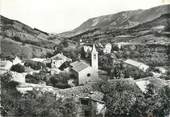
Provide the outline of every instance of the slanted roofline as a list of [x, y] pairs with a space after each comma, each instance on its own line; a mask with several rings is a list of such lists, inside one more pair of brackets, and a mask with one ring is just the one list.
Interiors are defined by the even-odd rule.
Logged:
[[79, 72], [91, 66], [88, 65], [88, 64], [82, 61], [77, 61], [70, 64], [71, 65], [73, 70], [77, 72]]
[[93, 45], [92, 52], [96, 52], [97, 54], [97, 51], [94, 43]]

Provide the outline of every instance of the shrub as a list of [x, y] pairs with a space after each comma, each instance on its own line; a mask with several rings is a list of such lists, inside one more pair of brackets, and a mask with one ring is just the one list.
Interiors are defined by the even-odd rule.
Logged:
[[49, 58], [53, 56], [53, 53], [49, 52], [47, 52], [45, 56], [45, 57]]
[[41, 81], [34, 75], [28, 74], [24, 77], [26, 78], [26, 82], [31, 83], [37, 84]]
[[24, 117], [64, 117], [73, 117], [77, 116], [75, 114], [76, 110], [75, 109], [75, 104], [74, 100], [70, 98], [68, 99], [64, 99], [58, 98], [56, 101], [56, 98], [52, 93], [44, 92], [38, 91], [33, 90], [21, 95], [16, 89], [17, 83], [9, 81], [13, 78], [12, 77], [10, 74], [5, 74], [1, 76], [0, 75], [2, 85], [1, 86], [2, 90], [1, 91], [1, 101], [2, 107], [1, 114], [2, 116], [6, 116], [19, 117], [19, 116]]
[[45, 64], [43, 63], [30, 60], [27, 61], [23, 64], [28, 67], [30, 67], [35, 70], [38, 70], [42, 68], [45, 68]]
[[13, 40], [21, 42], [22, 41], [20, 37], [16, 36], [15, 37], [14, 35]]
[[11, 71], [15, 71], [16, 72], [21, 73], [25, 72], [25, 70], [24, 66], [23, 66], [20, 64], [15, 64], [17, 65], [13, 65], [11, 68]]
[[62, 43], [64, 47], [68, 47], [69, 46], [67, 40], [64, 40]]

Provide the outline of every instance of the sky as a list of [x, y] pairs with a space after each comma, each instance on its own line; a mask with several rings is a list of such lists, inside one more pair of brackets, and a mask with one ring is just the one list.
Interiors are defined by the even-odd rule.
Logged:
[[170, 0], [0, 0], [0, 14], [8, 18], [14, 19], [22, 22], [34, 28], [34, 27], [47, 32], [50, 33], [60, 33], [62, 32], [71, 30], [77, 27], [85, 21], [90, 18], [99, 16], [103, 15], [112, 14], [122, 11], [128, 10], [143, 9], [147, 9], [156, 6], [168, 3], [170, 3]]

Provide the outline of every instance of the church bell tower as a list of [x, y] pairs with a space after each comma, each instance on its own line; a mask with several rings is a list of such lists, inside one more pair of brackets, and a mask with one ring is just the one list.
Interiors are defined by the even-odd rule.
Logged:
[[93, 46], [91, 54], [91, 65], [94, 71], [98, 71], [98, 53], [95, 47], [95, 44], [93, 44]]

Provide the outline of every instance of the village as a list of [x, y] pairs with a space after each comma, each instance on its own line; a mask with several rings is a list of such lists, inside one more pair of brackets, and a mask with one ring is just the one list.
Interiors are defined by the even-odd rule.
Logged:
[[0, 14], [0, 107], [0, 117], [170, 117], [170, 4], [169, 0], [150, 0], [134, 1], [95, 0], [49, 0], [15, 0], [12, 2], [9, 0], [2, 0], [2, 14]]
[[[103, 70], [99, 64], [99, 58], [98, 51], [95, 44], [91, 46], [85, 44], [82, 46], [85, 53], [90, 59], [90, 63], [84, 59], [81, 58], [81, 52], [78, 57], [78, 58], [75, 62], [70, 58], [66, 56], [62, 52], [55, 55], [49, 58], [33, 58], [29, 60], [22, 60], [17, 56], [12, 60], [1, 60], [0, 68], [1, 70], [1, 75], [7, 73], [12, 76], [12, 81], [18, 82], [20, 84], [16, 88], [20, 93], [25, 95], [30, 91], [34, 90], [42, 93], [49, 92], [53, 94], [57, 100], [60, 98], [65, 99], [73, 96], [75, 101], [80, 103], [77, 107], [77, 112], [76, 116], [79, 117], [101, 117], [99, 116], [105, 117], [106, 110], [106, 106], [103, 100], [104, 93], [94, 90], [92, 87], [86, 90], [89, 84], [98, 83], [96, 82], [105, 81], [112, 82], [116, 80], [123, 80], [128, 81], [135, 83], [142, 92], [146, 94], [147, 87], [151, 82], [147, 77], [153, 77], [158, 80], [160, 80], [160, 76], [166, 75], [167, 71], [166, 69], [161, 67], [157, 67], [151, 70], [149, 66], [143, 63], [130, 59], [119, 59], [115, 58], [112, 52], [117, 52], [113, 50], [112, 45], [108, 42], [103, 49], [103, 54], [105, 54], [101, 56], [109, 55], [113, 56], [113, 63], [119, 64], [121, 63], [125, 64], [125, 68], [128, 64], [129, 65], [145, 73], [146, 72], [150, 74], [145, 78], [135, 80], [133, 76], [126, 76], [123, 72], [117, 73], [117, 72], [112, 75], [108, 78], [107, 70]], [[122, 48], [123, 43], [118, 43], [117, 46], [118, 50]], [[164, 85], [168, 85], [169, 80], [168, 82]], [[150, 115], [151, 113], [147, 113]]]

